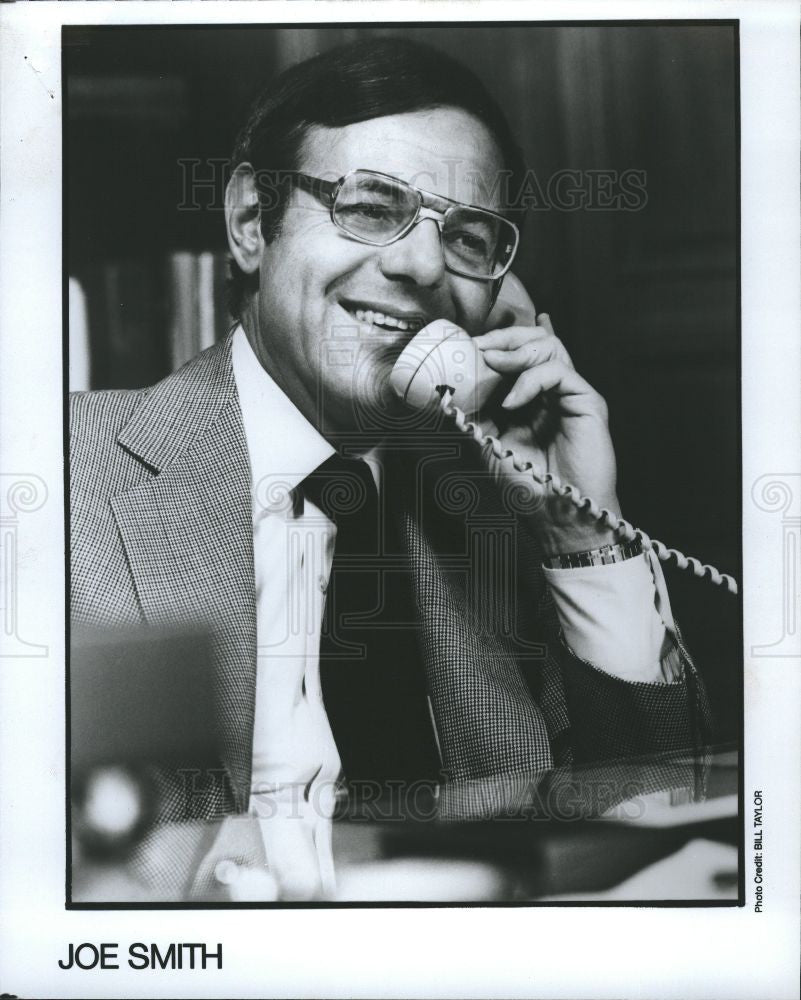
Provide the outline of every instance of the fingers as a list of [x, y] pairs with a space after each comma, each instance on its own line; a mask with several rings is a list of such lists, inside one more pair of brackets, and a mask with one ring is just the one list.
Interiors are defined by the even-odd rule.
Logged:
[[557, 359], [572, 367], [572, 360], [560, 340], [544, 326], [535, 327], [512, 327], [500, 330], [495, 330], [475, 338], [474, 342], [479, 348], [486, 363], [495, 370], [503, 374], [523, 371], [535, 364], [540, 364], [552, 359]]
[[475, 337], [474, 342], [483, 350], [488, 348], [507, 349], [514, 349], [527, 339], [549, 336], [556, 336], [549, 315], [542, 312], [537, 318], [537, 322], [532, 324], [518, 323], [514, 325], [496, 329], [491, 329], [484, 333]]
[[512, 410], [526, 405], [543, 392], [551, 392], [559, 397], [560, 407], [565, 414], [578, 416], [583, 414], [605, 416], [606, 404], [602, 397], [572, 367], [557, 359], [552, 359], [542, 364], [538, 364], [525, 370], [520, 376], [502, 404], [505, 409]]
[[537, 326], [513, 326], [505, 328], [493, 330], [473, 338], [474, 343], [483, 351], [490, 349], [505, 350], [513, 350], [530, 341], [541, 339], [548, 336], [548, 332], [545, 328]]
[[550, 334], [555, 336], [555, 334], [550, 317], [547, 313], [540, 313], [537, 318], [538, 325], [544, 327]]
[[485, 330], [509, 326], [536, 326], [536, 310], [523, 284], [512, 272], [508, 272], [504, 278], [496, 303], [486, 320]]
[[491, 349], [482, 352], [482, 357], [490, 367], [496, 371], [504, 374], [521, 372], [534, 365], [542, 363], [555, 357], [555, 346], [552, 342], [544, 341], [539, 342], [529, 341], [514, 349], [509, 350]]

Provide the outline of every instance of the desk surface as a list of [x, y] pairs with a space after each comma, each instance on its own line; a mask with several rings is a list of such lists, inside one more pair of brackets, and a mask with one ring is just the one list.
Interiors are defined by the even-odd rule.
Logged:
[[470, 874], [491, 899], [513, 901], [583, 893], [594, 899], [651, 865], [677, 853], [696, 840], [713, 846], [704, 853], [712, 869], [708, 874], [698, 860], [698, 850], [685, 855], [699, 874], [698, 886], [682, 876], [687, 865], [666, 869], [664, 882], [638, 883], [632, 888], [654, 894], [626, 899], [711, 899], [734, 902], [737, 898], [738, 786], [738, 753], [731, 748], [708, 748], [701, 752], [616, 761], [580, 768], [554, 770], [538, 775], [509, 775], [435, 789], [391, 789], [379, 800], [352, 793], [334, 830], [340, 893], [348, 893], [349, 874], [359, 871], [358, 883], [350, 890], [355, 894], [369, 891], [369, 864], [385, 867], [383, 887], [375, 877], [376, 890], [388, 891], [390, 881], [401, 891], [400, 874], [414, 862], [433, 873], [433, 863], [462, 866], [451, 887], [456, 899], [470, 899]]
[[[338, 891], [332, 902], [521, 903], [528, 901], [623, 901], [698, 900], [736, 903], [738, 890], [738, 751], [720, 746], [699, 751], [613, 761], [587, 767], [553, 770], [537, 774], [500, 775], [478, 781], [438, 786], [431, 784], [351, 787], [340, 800], [333, 832]], [[180, 898], [148, 894], [125, 880], [125, 864], [83, 865], [74, 870], [73, 902], [98, 905], [104, 902], [181, 902]]]

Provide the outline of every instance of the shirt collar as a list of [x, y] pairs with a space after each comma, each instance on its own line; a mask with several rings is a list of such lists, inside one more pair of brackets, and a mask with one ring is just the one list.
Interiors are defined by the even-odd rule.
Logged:
[[232, 365], [239, 398], [251, 469], [251, 488], [254, 517], [266, 511], [287, 510], [290, 491], [336, 451], [304, 416], [261, 365], [240, 323], [234, 332], [232, 346]]

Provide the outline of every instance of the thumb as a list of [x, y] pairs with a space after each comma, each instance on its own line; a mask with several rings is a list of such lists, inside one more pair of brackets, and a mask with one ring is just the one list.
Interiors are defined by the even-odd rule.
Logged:
[[510, 326], [535, 326], [537, 316], [535, 307], [522, 282], [512, 272], [508, 272], [502, 280], [501, 289], [497, 299], [484, 324], [484, 331], [504, 328]]

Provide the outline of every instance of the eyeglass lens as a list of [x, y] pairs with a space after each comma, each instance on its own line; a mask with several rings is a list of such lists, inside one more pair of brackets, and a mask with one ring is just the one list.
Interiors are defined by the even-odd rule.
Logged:
[[[388, 244], [405, 230], [418, 210], [421, 201], [418, 192], [400, 181], [360, 171], [347, 177], [338, 192], [333, 210], [335, 222], [351, 235], [376, 244]], [[468, 207], [453, 206], [446, 212], [442, 228], [442, 244], [446, 263], [457, 270], [476, 277], [491, 278], [503, 271], [514, 250], [516, 241], [513, 227], [500, 218]]]

